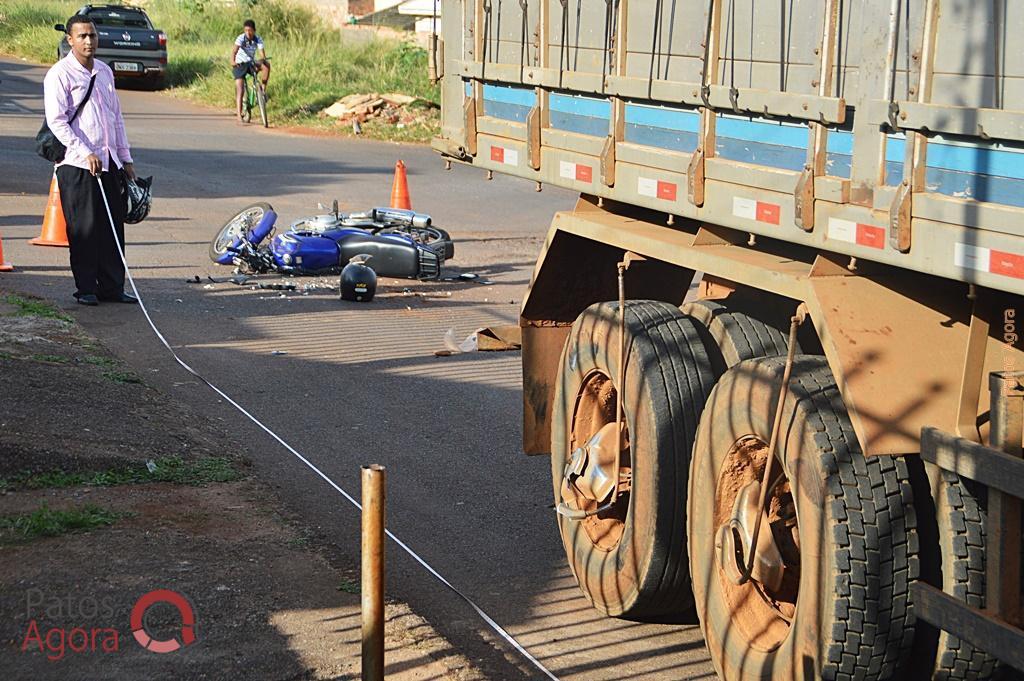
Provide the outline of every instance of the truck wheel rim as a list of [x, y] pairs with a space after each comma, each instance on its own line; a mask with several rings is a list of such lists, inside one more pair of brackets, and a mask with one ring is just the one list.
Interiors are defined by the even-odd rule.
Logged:
[[[796, 611], [800, 571], [799, 530], [790, 484], [784, 473], [772, 474], [773, 483], [767, 498], [767, 523], [762, 522], [760, 533], [769, 532], [782, 557], [784, 568], [781, 586], [773, 589], [753, 578], [743, 584], [737, 584], [733, 571], [724, 569], [721, 560], [715, 560], [717, 577], [735, 626], [753, 648], [766, 652], [777, 649], [789, 635]], [[749, 435], [737, 440], [733, 445], [720, 472], [716, 490], [714, 529], [728, 525], [733, 517], [736, 499], [745, 486], [762, 478], [769, 446], [760, 437]]]
[[[603, 372], [594, 371], [584, 379], [577, 397], [569, 445], [569, 453], [585, 445], [604, 427], [615, 422], [615, 413], [617, 392], [610, 377]], [[612, 509], [579, 521], [591, 543], [600, 551], [614, 551], [623, 537], [629, 502], [629, 492], [624, 492]], [[585, 497], [563, 479], [562, 492], [564, 501], [575, 508], [586, 510], [597, 508], [599, 502]], [[625, 468], [630, 467], [630, 449], [623, 450], [621, 465]], [[628, 443], [628, 431], [625, 438]]]

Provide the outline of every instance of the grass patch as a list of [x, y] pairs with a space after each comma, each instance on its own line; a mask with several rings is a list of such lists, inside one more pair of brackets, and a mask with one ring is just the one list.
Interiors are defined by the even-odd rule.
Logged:
[[94, 505], [87, 505], [80, 508], [65, 510], [53, 510], [44, 503], [39, 508], [30, 513], [4, 516], [0, 517], [0, 539], [5, 543], [15, 543], [43, 537], [55, 537], [74, 532], [86, 531], [111, 525], [123, 515]]
[[[440, 91], [427, 77], [427, 50], [398, 40], [367, 38], [364, 32], [342, 31], [327, 25], [312, 7], [294, 0], [240, 0], [234, 3], [208, 0], [150, 0], [144, 6], [156, 26], [167, 33], [169, 54], [167, 80], [174, 94], [230, 111], [234, 111], [234, 85], [228, 64], [232, 45], [246, 17], [255, 19], [272, 64], [268, 113], [273, 126], [299, 125], [333, 130], [341, 134], [352, 135], [350, 126], [337, 126], [318, 117], [319, 110], [347, 94], [400, 92], [438, 104]], [[55, 59], [59, 35], [52, 28], [54, 23], [63, 23], [81, 4], [80, 0], [0, 0], [0, 51], [49, 64]], [[438, 131], [439, 118], [432, 113], [425, 122], [400, 128], [383, 122], [364, 125], [363, 135], [398, 141], [426, 141]]]
[[87, 356], [83, 361], [88, 364], [103, 367], [113, 367], [118, 365], [118, 362], [112, 358], [100, 356]]
[[28, 357], [31, 361], [48, 363], [65, 364], [69, 363], [70, 360], [66, 357], [58, 355], [46, 354], [33, 354]]
[[138, 375], [128, 371], [116, 371], [112, 370], [102, 372], [103, 377], [113, 382], [121, 384], [141, 384], [143, 383], [142, 379]]
[[42, 472], [23, 472], [7, 478], [0, 478], [0, 490], [14, 490], [75, 487], [84, 485], [102, 487], [159, 482], [198, 486], [212, 483], [233, 481], [242, 477], [231, 460], [225, 457], [211, 457], [187, 462], [179, 457], [166, 457], [155, 460], [153, 472], [144, 464], [90, 472], [68, 472], [58, 469]]
[[15, 306], [17, 309], [14, 316], [33, 316], [51, 318], [67, 322], [73, 322], [71, 317], [59, 311], [56, 307], [49, 303], [41, 300], [28, 298], [19, 295], [7, 294], [3, 299], [7, 304]]
[[337, 588], [337, 590], [347, 593], [357, 595], [361, 595], [361, 584], [353, 580], [343, 579]]

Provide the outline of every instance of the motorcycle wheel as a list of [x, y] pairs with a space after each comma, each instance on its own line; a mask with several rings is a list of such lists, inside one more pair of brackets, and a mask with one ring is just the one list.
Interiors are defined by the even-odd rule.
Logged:
[[252, 228], [257, 225], [266, 213], [273, 210], [269, 203], [260, 202], [247, 207], [231, 218], [222, 226], [212, 241], [209, 248], [209, 255], [212, 261], [221, 264], [230, 264], [230, 259], [225, 263], [224, 258], [229, 254], [228, 248], [236, 244], [247, 235]]
[[439, 228], [431, 227], [395, 226], [376, 232], [381, 235], [391, 233], [400, 234], [410, 237], [418, 243], [441, 253], [446, 261], [454, 258], [454, 244], [448, 232]]

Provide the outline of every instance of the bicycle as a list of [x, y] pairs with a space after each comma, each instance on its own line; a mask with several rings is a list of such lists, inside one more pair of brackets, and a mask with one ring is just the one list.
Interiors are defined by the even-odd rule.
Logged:
[[[250, 122], [252, 109], [258, 106], [264, 127], [269, 127], [266, 106], [266, 95], [264, 87], [259, 77], [260, 73], [259, 65], [263, 62], [249, 61], [244, 78], [244, 85], [242, 118], [245, 123]], [[269, 57], [264, 60], [269, 62]]]

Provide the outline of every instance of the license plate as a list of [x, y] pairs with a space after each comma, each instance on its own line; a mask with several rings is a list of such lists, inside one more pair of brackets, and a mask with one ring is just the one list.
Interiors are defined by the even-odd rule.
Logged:
[[116, 71], [137, 73], [142, 71], [142, 67], [139, 63], [123, 62], [113, 62], [113, 70]]

